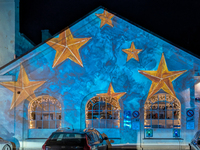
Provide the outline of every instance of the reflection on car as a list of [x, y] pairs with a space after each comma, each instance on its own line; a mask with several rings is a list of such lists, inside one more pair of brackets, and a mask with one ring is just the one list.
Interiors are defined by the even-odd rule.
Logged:
[[200, 150], [200, 130], [198, 131], [197, 131], [194, 137], [189, 144], [191, 150]]
[[0, 149], [3, 150], [12, 150], [13, 148], [11, 142], [5, 140], [0, 137]]
[[109, 138], [105, 137], [103, 138], [101, 134], [95, 129], [94, 128], [81, 130], [76, 130], [67, 128], [63, 128], [61, 129], [56, 130], [58, 131], [53, 132], [42, 147], [42, 150], [61, 150], [65, 149], [69, 150], [73, 149], [80, 150], [108, 150], [108, 145], [106, 141]]

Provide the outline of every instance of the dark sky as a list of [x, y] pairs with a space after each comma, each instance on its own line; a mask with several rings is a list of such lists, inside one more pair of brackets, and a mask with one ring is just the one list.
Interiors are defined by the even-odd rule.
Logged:
[[23, 33], [37, 45], [37, 44], [41, 43], [41, 29], [49, 29], [50, 33], [53, 35], [57, 33], [66, 27], [69, 26], [95, 9], [100, 6], [104, 7], [120, 16], [129, 20], [156, 34], [173, 43], [177, 46], [185, 49], [200, 56], [200, 1], [196, 0], [128, 0], [30, 0], [20, 0], [20, 29], [21, 33]]

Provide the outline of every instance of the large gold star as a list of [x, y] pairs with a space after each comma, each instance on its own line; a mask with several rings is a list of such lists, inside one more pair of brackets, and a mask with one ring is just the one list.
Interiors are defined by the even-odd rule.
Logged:
[[17, 82], [0, 82], [0, 84], [13, 92], [14, 92], [12, 101], [10, 109], [12, 109], [17, 106], [24, 100], [26, 99], [30, 101], [35, 97], [34, 91], [38, 88], [47, 81], [29, 81], [28, 76], [22, 64], [20, 67], [20, 71], [18, 77]]
[[138, 54], [143, 50], [141, 49], [136, 49], [134, 43], [135, 42], [132, 42], [131, 47], [130, 49], [123, 49], [122, 51], [128, 54], [127, 58], [127, 62], [128, 61], [132, 58], [136, 59], [138, 62], [139, 60]]
[[56, 53], [53, 64], [53, 68], [64, 61], [68, 58], [78, 64], [82, 66], [83, 67], [82, 61], [79, 53], [79, 49], [92, 38], [73, 38], [73, 36], [69, 28], [61, 33], [60, 34], [58, 38], [54, 38], [46, 42], [46, 43], [54, 49], [56, 50]]
[[119, 100], [125, 93], [126, 95], [126, 92], [116, 93], [115, 93], [111, 83], [110, 83], [107, 93], [96, 94], [99, 96], [103, 96], [110, 97], [115, 99], [116, 103], [120, 110]]
[[109, 26], [113, 27], [112, 20], [111, 20], [114, 16], [114, 15], [110, 13], [105, 10], [104, 11], [102, 14], [97, 14], [95, 15], [101, 19], [101, 23], [100, 28], [106, 24], [111, 25]]
[[140, 71], [138, 72], [149, 78], [152, 82], [152, 84], [149, 91], [147, 99], [154, 95], [157, 92], [161, 89], [162, 89], [167, 93], [174, 97], [176, 97], [175, 92], [173, 88], [172, 81], [174, 80], [188, 70], [178, 71], [168, 71], [167, 65], [164, 56], [164, 54], [163, 53], [157, 70], [158, 71]]

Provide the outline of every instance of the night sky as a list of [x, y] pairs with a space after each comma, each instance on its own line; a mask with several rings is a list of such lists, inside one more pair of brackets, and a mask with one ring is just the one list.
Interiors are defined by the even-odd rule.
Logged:
[[123, 17], [124, 19], [128, 20], [134, 24], [138, 25], [150, 32], [162, 37], [169, 42], [180, 48], [183, 48], [193, 54], [198, 56], [200, 58], [200, 1], [190, 0], [122, 0], [36, 0], [30, 1], [24, 0], [20, 0], [20, 32], [24, 34], [37, 45], [37, 44], [41, 43], [41, 29], [49, 29], [50, 33], [53, 35], [57, 33], [63, 29], [70, 26], [74, 23], [82, 18], [100, 6], [102, 6], [111, 12], [116, 13], [119, 17]]

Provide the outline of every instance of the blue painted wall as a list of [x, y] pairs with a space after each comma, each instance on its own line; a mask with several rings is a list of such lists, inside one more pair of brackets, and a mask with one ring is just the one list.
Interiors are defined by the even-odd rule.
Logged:
[[[185, 140], [184, 143], [190, 141], [197, 127], [192, 131], [187, 132], [191, 134], [186, 137], [185, 116], [185, 108], [190, 107], [193, 102], [190, 98], [192, 89], [194, 85], [194, 70], [199, 69], [199, 59], [172, 45], [138, 27], [133, 25], [119, 17], [115, 16], [111, 19], [113, 27], [106, 24], [100, 28], [101, 19], [94, 14], [102, 14], [105, 10], [99, 9], [69, 28], [74, 38], [92, 38], [78, 50], [83, 64], [83, 68], [72, 60], [67, 59], [55, 67], [52, 67], [56, 53], [55, 49], [44, 43], [37, 47], [31, 52], [7, 66], [0, 71], [1, 75], [14, 75], [17, 82], [21, 63], [24, 67], [30, 81], [47, 81], [35, 91], [36, 97], [42, 95], [49, 95], [54, 97], [61, 102], [63, 111], [62, 126], [73, 125], [75, 129], [85, 125], [84, 118], [81, 114], [85, 113], [84, 107], [87, 101], [83, 99], [90, 94], [99, 91], [106, 92], [111, 81], [115, 92], [127, 92], [120, 100], [123, 110], [141, 110], [144, 102], [147, 97], [152, 81], [147, 78], [138, 72], [138, 70], [157, 70], [162, 54], [164, 54], [169, 71], [186, 70], [188, 71], [172, 82], [177, 98], [180, 100], [182, 108], [182, 136]], [[15, 138], [21, 141], [28, 137], [27, 116], [27, 109], [29, 102], [25, 100], [15, 108], [10, 110], [10, 107], [14, 93], [0, 84], [0, 119], [5, 129], [15, 134]], [[115, 143], [140, 143], [138, 137], [141, 131], [127, 130], [124, 129], [122, 124], [119, 133], [120, 140]], [[133, 58], [127, 61], [127, 54], [122, 51], [122, 49], [129, 49], [133, 41], [136, 49], [143, 49], [138, 55], [140, 60], [138, 61]], [[195, 117], [198, 121], [198, 116]], [[141, 125], [143, 123], [141, 118]]]

